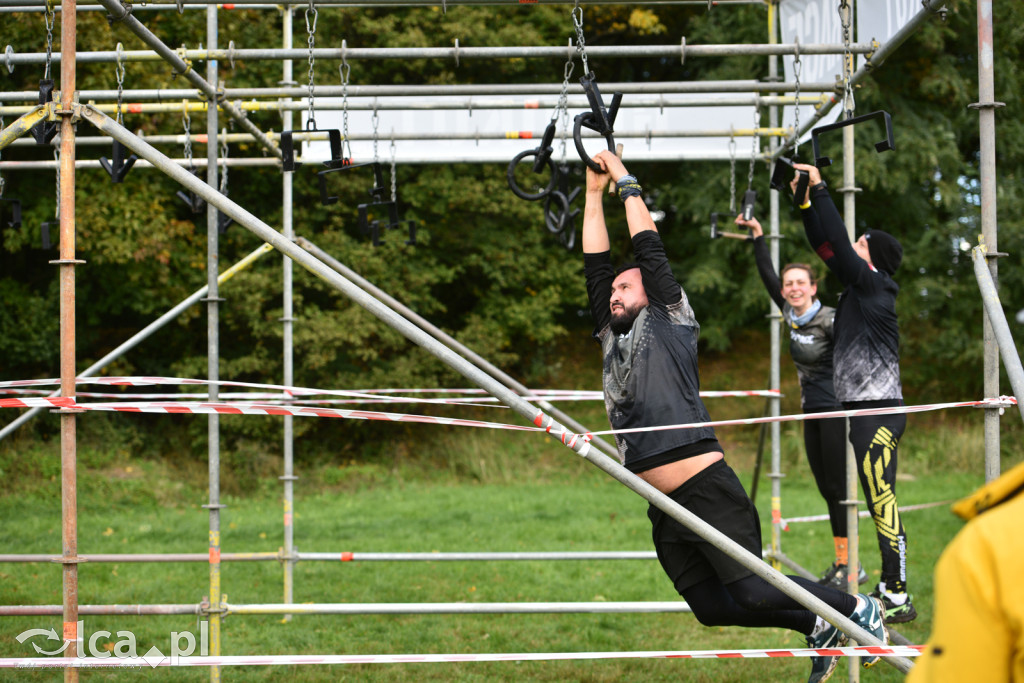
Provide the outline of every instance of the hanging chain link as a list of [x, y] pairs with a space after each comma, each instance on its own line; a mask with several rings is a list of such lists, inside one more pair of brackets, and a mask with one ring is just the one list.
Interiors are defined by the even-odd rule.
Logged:
[[125, 75], [125, 67], [122, 60], [123, 56], [123, 45], [119, 42], [116, 48], [116, 52], [117, 56], [116, 60], [115, 73], [117, 81], [117, 99], [116, 122], [123, 125], [123, 83]]
[[736, 207], [736, 184], [735, 180], [736, 162], [736, 142], [733, 134], [732, 127], [730, 127], [729, 151], [730, 159], [730, 202], [729, 207], [730, 215], [734, 216], [737, 212]]
[[46, 38], [46, 56], [45, 63], [44, 80], [49, 80], [51, 77], [51, 66], [53, 39], [53, 31], [55, 19], [55, 12], [50, 0], [47, 0], [44, 15], [47, 35]]
[[756, 159], [759, 152], [759, 144], [760, 112], [759, 107], [755, 106], [754, 111], [752, 142], [752, 148], [748, 173], [748, 190], [752, 189]]
[[342, 91], [343, 99], [342, 106], [343, 122], [342, 139], [343, 148], [347, 150], [347, 155], [343, 152], [342, 156], [348, 159], [352, 159], [351, 146], [349, 136], [348, 95], [348, 85], [351, 68], [346, 59], [344, 54], [345, 46], [345, 41], [343, 41], [342, 63], [339, 67], [339, 71], [342, 83]]
[[[2, 172], [0, 172], [0, 197], [2, 197], [4, 190], [6, 182], [2, 175]], [[4, 129], [5, 125], [3, 116], [0, 113], [0, 130]], [[0, 148], [0, 158], [2, 158], [2, 148]]]
[[376, 97], [373, 106], [373, 110], [371, 119], [373, 130], [373, 155], [374, 163], [377, 163], [379, 159], [378, 152], [378, 145], [379, 137], [378, 132], [379, 120], [379, 116]]
[[579, 5], [579, 0], [576, 0], [571, 15], [577, 37], [577, 41], [576, 52], [580, 55], [585, 76], [590, 73], [587, 57], [583, 28], [583, 13], [582, 9]]
[[799, 43], [797, 40], [796, 45], [796, 51], [793, 64], [794, 73], [795, 89], [794, 124], [794, 150], [793, 154], [794, 158], [799, 157], [800, 131], [800, 79], [802, 66], [799, 49]]
[[840, 0], [838, 9], [842, 26], [844, 50], [843, 57], [844, 109], [846, 119], [852, 118], [854, 109], [854, 102], [852, 85], [853, 59], [851, 48], [851, 19], [852, 9], [847, 0]]
[[184, 153], [190, 170], [194, 170], [191, 136], [191, 121], [189, 113], [187, 100], [183, 100], [183, 114], [182, 121], [184, 132]]
[[397, 202], [396, 169], [396, 147], [394, 133], [394, 128], [391, 132], [390, 152], [391, 156], [390, 165], [390, 194], [391, 202]]
[[567, 106], [567, 98], [570, 78], [574, 69], [574, 63], [571, 54], [565, 63], [563, 81], [561, 90], [557, 104], [550, 121], [555, 122], [561, 119], [561, 131], [560, 135], [561, 147], [561, 163], [565, 164], [566, 154], [566, 143], [569, 117]]
[[55, 220], [59, 222], [60, 218], [61, 194], [60, 190], [61, 182], [60, 151], [59, 146], [53, 146], [53, 155], [56, 163], [55, 184]]
[[228, 178], [228, 163], [227, 163], [229, 151], [227, 142], [228, 128], [223, 128], [221, 134], [221, 139], [219, 159], [218, 165], [220, 170], [219, 191], [222, 195], [227, 196]]
[[315, 115], [314, 86], [314, 66], [315, 62], [314, 53], [316, 25], [318, 13], [314, 5], [313, 0], [310, 0], [309, 5], [305, 12], [305, 18], [307, 30], [308, 56], [308, 107], [306, 127], [307, 130], [317, 130]]

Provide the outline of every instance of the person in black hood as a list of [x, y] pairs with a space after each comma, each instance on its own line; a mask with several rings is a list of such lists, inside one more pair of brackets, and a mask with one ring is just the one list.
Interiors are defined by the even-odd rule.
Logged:
[[[835, 312], [834, 379], [837, 398], [847, 410], [903, 406], [899, 350], [899, 331], [895, 303], [899, 288], [892, 277], [901, 264], [903, 251], [898, 240], [885, 231], [870, 229], [853, 243], [816, 166], [793, 164], [810, 175], [807, 192], [800, 208], [806, 234], [811, 246], [845, 287]], [[873, 593], [884, 602], [887, 622], [898, 623], [911, 621], [917, 616], [908, 591], [906, 570], [907, 540], [896, 497], [897, 448], [906, 426], [905, 413], [850, 417], [850, 441], [853, 446], [864, 496], [875, 524], [882, 562], [881, 581]]]
[[[789, 263], [776, 273], [759, 221], [755, 218], [744, 220], [741, 213], [735, 220], [736, 224], [748, 228], [751, 234], [758, 273], [770, 296], [780, 310], [790, 337], [789, 349], [798, 373], [801, 390], [801, 407], [806, 414], [843, 410], [835, 396], [833, 380], [833, 354], [835, 309], [822, 303], [817, 296], [817, 280], [810, 265], [802, 263]], [[846, 499], [846, 418], [803, 420], [803, 432], [806, 457], [819, 491], [826, 503], [834, 543], [835, 559], [818, 581], [823, 584], [829, 584], [846, 591], [849, 582], [848, 527], [846, 510], [842, 502]], [[858, 566], [857, 579], [860, 584], [869, 579], [863, 569]]]

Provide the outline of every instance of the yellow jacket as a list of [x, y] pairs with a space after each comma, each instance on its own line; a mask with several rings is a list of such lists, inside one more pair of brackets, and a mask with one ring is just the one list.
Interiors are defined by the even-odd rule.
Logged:
[[945, 549], [935, 569], [935, 609], [933, 629], [925, 650], [907, 679], [907, 683], [920, 683], [976, 681], [990, 683], [1009, 681], [1024, 682], [1024, 526], [1024, 463], [953, 506], [954, 512], [969, 521]]

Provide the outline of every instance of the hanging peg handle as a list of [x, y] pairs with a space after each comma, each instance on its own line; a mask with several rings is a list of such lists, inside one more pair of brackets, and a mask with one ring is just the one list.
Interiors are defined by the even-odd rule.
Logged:
[[132, 154], [125, 160], [125, 148], [120, 141], [114, 139], [113, 143], [111, 159], [109, 160], [105, 157], [100, 158], [101, 165], [109, 175], [113, 184], [117, 184], [122, 183], [125, 177], [137, 160], [137, 156]]
[[886, 138], [874, 144], [878, 153], [895, 150], [894, 133], [890, 114], [882, 109], [868, 114], [854, 117], [818, 127], [812, 130], [812, 146], [815, 159], [815, 164], [819, 169], [831, 165], [832, 161], [829, 157], [821, 156], [819, 138], [821, 134], [844, 127], [857, 124], [868, 120], [881, 119], [884, 125]]
[[[46, 145], [50, 143], [56, 135], [58, 130], [57, 123], [50, 121], [44, 121], [37, 124], [31, 129], [31, 133], [37, 145]], [[39, 91], [38, 104], [44, 105], [52, 101], [52, 96], [54, 88], [54, 82], [50, 79], [44, 79], [39, 81]]]

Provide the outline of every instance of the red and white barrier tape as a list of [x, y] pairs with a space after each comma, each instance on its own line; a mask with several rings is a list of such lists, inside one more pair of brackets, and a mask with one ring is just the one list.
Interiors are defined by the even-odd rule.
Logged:
[[[125, 412], [164, 414], [235, 414], [244, 415], [303, 416], [406, 422], [527, 431], [547, 431], [547, 429], [474, 420], [386, 412], [242, 402], [211, 402], [205, 403], [161, 402], [78, 403], [74, 397], [40, 397], [42, 398], [0, 399], [0, 408], [71, 408], [84, 411]], [[996, 406], [1015, 405], [1014, 397], [1002, 397], [997, 399], [951, 403], [841, 411], [768, 417], [749, 418], [620, 430], [609, 430], [592, 432], [582, 436], [588, 440], [594, 436], [665, 430], [741, 425], [826, 418], [831, 417], [925, 412], [957, 407]]]
[[822, 649], [728, 650], [538, 653], [349, 655], [276, 655], [169, 657], [157, 652], [144, 657], [124, 658], [78, 658], [64, 657], [42, 658], [0, 658], [0, 668], [116, 668], [238, 666], [373, 664], [534, 661], [633, 659], [713, 659], [813, 657], [818, 656], [886, 656], [917, 657], [925, 646], [862, 646]]
[[[425, 399], [402, 396], [391, 398], [392, 394], [407, 394], [430, 393], [443, 395], [450, 394], [487, 394], [483, 389], [390, 389], [328, 390], [269, 384], [162, 377], [89, 377], [76, 379], [76, 384], [97, 384], [117, 386], [184, 385], [209, 385], [242, 387], [258, 389], [273, 389], [283, 392], [282, 400], [297, 396], [332, 395], [363, 399], [367, 402], [405, 402], [452, 403], [450, 399]], [[536, 390], [524, 397], [528, 400], [562, 401], [579, 400], [603, 400], [602, 391], [566, 390]], [[48, 393], [28, 390], [14, 391], [14, 387], [52, 386], [60, 384], [60, 380], [51, 378], [34, 380], [20, 380], [0, 382], [0, 394]], [[701, 398], [772, 396], [782, 396], [780, 392], [773, 390], [701, 391]], [[95, 397], [124, 398], [150, 398], [174, 400], [188, 397], [178, 394], [94, 394]], [[486, 396], [481, 398], [459, 399], [462, 403], [497, 402], [496, 398]], [[270, 400], [279, 397], [274, 395], [256, 394], [249, 396], [238, 396], [243, 399]], [[195, 398], [204, 398], [199, 393]]]
[[850, 417], [876, 415], [926, 412], [961, 407], [1007, 407], [1016, 405], [1016, 398], [1011, 396], [1002, 396], [996, 399], [935, 404], [834, 411], [808, 414], [799, 414], [774, 417], [763, 417], [658, 426], [617, 430], [593, 431], [590, 436], [595, 436], [681, 429], [691, 429], [705, 427], [710, 427], [760, 424], [764, 423], [824, 419], [838, 417]]
[[544, 431], [534, 427], [512, 425], [475, 420], [373, 411], [363, 411], [328, 408], [262, 404], [245, 402], [190, 403], [180, 402], [153, 402], [77, 403], [73, 397], [47, 397], [43, 398], [0, 399], [0, 408], [10, 407], [23, 408], [41, 407], [64, 408], [87, 411], [144, 413], [159, 414], [213, 414], [238, 415], [303, 416], [418, 423], [527, 431]]
[[[787, 518], [782, 518], [779, 520], [784, 531], [789, 531], [788, 527], [789, 523], [814, 522], [819, 521], [827, 521], [831, 518], [827, 514], [817, 515]], [[902, 512], [913, 511], [927, 509], [935, 507], [951, 505], [955, 500], [943, 501], [905, 506], [900, 504], [899, 511]], [[870, 517], [870, 512], [866, 510], [862, 510], [857, 513], [860, 518], [865, 518]]]

